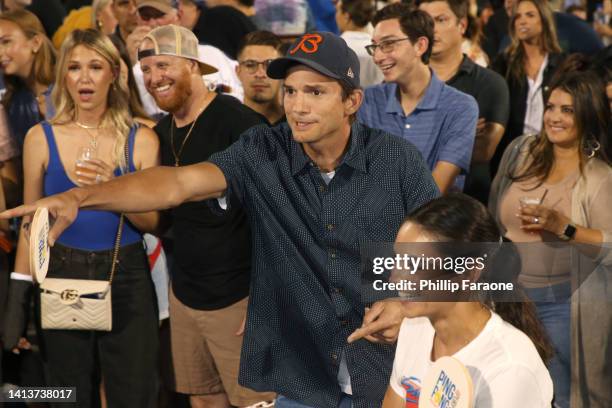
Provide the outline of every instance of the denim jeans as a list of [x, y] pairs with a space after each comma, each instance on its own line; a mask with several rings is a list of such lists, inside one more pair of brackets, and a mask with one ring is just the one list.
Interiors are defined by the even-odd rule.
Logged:
[[555, 354], [548, 364], [548, 368], [554, 384], [554, 402], [556, 407], [563, 408], [569, 408], [571, 377], [571, 348], [570, 339], [571, 317], [571, 282], [541, 288], [525, 288], [527, 295], [534, 300], [538, 317], [542, 323], [554, 348]]
[[[120, 249], [117, 266], [112, 284], [112, 331], [107, 332], [80, 330], [41, 330], [41, 344], [47, 377], [47, 386], [67, 386], [76, 387], [77, 406], [81, 408], [99, 407], [99, 384], [103, 380], [108, 407], [139, 407], [146, 408], [154, 406], [157, 396], [158, 317], [157, 304], [147, 258], [141, 241], [134, 244], [124, 246]], [[85, 251], [57, 244], [52, 248], [48, 277], [76, 279], [108, 280], [112, 261], [112, 251]]]

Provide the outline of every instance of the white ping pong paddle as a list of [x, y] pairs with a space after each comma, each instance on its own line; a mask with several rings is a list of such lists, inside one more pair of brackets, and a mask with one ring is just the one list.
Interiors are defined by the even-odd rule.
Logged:
[[42, 207], [37, 209], [32, 219], [30, 230], [29, 242], [30, 268], [31, 274], [37, 283], [42, 283], [46, 276], [49, 264], [50, 254], [48, 242], [49, 224], [49, 217], [47, 208]]
[[473, 408], [473, 385], [471, 377], [467, 369], [460, 361], [453, 357], [445, 356], [437, 360], [433, 365], [424, 379], [420, 394], [418, 408]]

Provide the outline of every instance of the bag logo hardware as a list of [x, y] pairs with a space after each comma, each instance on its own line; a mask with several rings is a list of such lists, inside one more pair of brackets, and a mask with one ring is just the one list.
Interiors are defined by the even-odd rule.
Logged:
[[66, 289], [62, 291], [60, 295], [60, 299], [63, 304], [70, 305], [77, 303], [77, 302], [79, 298], [79, 293], [77, 290], [73, 289]]

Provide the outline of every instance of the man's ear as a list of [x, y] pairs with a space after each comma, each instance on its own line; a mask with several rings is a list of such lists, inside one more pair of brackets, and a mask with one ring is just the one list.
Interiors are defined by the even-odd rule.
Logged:
[[362, 89], [356, 89], [345, 99], [344, 103], [345, 113], [348, 116], [355, 114], [359, 109], [362, 103], [364, 94]]
[[458, 23], [459, 23], [460, 28], [462, 36], [463, 34], [464, 36], [468, 26], [468, 19], [464, 17], [465, 18], [460, 19]]
[[198, 63], [194, 60], [189, 59], [188, 61], [190, 65], [190, 72], [193, 74], [201, 75], [200, 70]]
[[427, 51], [429, 47], [429, 41], [427, 37], [421, 36], [423, 37], [419, 37], [414, 45], [416, 54], [420, 57], [427, 52]]

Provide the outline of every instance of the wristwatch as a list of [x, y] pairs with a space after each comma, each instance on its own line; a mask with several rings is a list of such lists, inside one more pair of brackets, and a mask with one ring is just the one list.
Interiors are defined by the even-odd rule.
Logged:
[[574, 238], [576, 231], [577, 230], [575, 225], [571, 223], [568, 223], [565, 227], [563, 232], [558, 236], [561, 240], [568, 241]]

